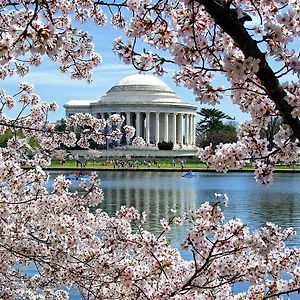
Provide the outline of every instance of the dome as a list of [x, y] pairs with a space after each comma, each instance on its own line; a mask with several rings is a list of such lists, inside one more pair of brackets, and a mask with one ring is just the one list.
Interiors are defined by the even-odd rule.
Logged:
[[119, 81], [120, 82], [116, 85], [119, 86], [130, 86], [135, 85], [139, 86], [140, 85], [155, 86], [159, 86], [168, 87], [163, 81], [156, 77], [149, 75], [139, 74], [135, 74], [126, 77]]
[[177, 103], [181, 102], [180, 99], [170, 87], [157, 77], [150, 75], [139, 74], [135, 74], [126, 77], [122, 79], [106, 93], [106, 95], [101, 98], [100, 102], [104, 102], [123, 103], [125, 100], [127, 104], [128, 103], [136, 102], [143, 103]]

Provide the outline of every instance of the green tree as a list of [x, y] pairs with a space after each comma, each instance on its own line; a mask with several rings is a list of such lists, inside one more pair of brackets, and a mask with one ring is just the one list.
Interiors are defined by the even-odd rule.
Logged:
[[1, 135], [0, 136], [0, 147], [5, 147], [7, 146], [7, 142], [12, 136], [13, 138], [13, 134], [11, 130], [7, 130]]
[[268, 141], [268, 150], [274, 149], [272, 148], [276, 145], [274, 145], [274, 138], [275, 134], [279, 131], [280, 127], [282, 124], [282, 118], [280, 117], [272, 117], [266, 128], [261, 130], [260, 134], [262, 138], [266, 138]]
[[201, 115], [201, 120], [197, 123], [196, 130], [196, 142], [198, 146], [203, 147], [207, 146], [211, 144], [214, 146], [218, 145], [220, 143], [231, 143], [237, 141], [235, 124], [232, 122], [224, 124], [222, 120], [228, 120], [233, 121], [234, 119], [220, 110], [213, 108], [202, 108], [197, 114]]
[[[18, 138], [23, 139], [26, 137], [25, 136], [21, 131], [18, 131], [14, 133], [9, 129], [8, 129], [1, 135], [0, 136], [0, 147], [7, 147], [7, 143], [9, 139], [11, 139], [15, 134]], [[31, 137], [30, 138], [26, 138], [27, 151], [28, 150], [33, 151], [34, 149], [38, 149], [39, 147], [38, 141], [35, 138]]]
[[201, 116], [202, 119], [198, 122], [197, 127], [198, 130], [202, 131], [206, 131], [219, 129], [223, 128], [224, 125], [222, 120], [224, 119], [229, 120], [233, 120], [233, 118], [232, 118], [223, 112], [217, 109], [213, 108], [202, 108], [200, 112], [196, 112]]
[[67, 126], [65, 120], [66, 119], [62, 119], [56, 123], [55, 127], [55, 131], [59, 132], [63, 132], [66, 131]]

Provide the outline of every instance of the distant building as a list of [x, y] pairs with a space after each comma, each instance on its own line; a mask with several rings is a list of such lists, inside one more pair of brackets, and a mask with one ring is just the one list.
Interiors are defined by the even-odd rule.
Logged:
[[89, 113], [98, 118], [107, 118], [112, 114], [122, 114], [125, 118], [125, 124], [134, 126], [136, 129], [136, 136], [142, 136], [148, 145], [154, 147], [158, 142], [165, 141], [172, 141], [174, 145], [174, 149], [191, 149], [195, 147], [195, 120], [196, 106], [186, 103], [182, 103], [180, 98], [161, 80], [153, 76], [149, 75], [136, 74], [126, 77], [113, 87], [99, 100], [72, 100], [65, 104], [66, 117], [79, 112]]

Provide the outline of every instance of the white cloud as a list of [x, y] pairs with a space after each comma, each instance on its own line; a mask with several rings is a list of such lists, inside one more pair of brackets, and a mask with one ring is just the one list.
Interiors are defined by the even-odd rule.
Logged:
[[67, 73], [62, 73], [56, 70], [33, 69], [29, 74], [24, 77], [16, 77], [8, 78], [4, 80], [2, 85], [4, 88], [14, 86], [18, 84], [23, 81], [31, 82], [37, 86], [39, 85], [43, 85], [61, 87], [61, 86], [68, 87], [88, 87], [96, 82], [101, 83], [107, 82], [112, 83], [116, 80], [117, 82], [123, 77], [127, 75], [131, 74], [135, 72], [132, 66], [125, 65], [119, 64], [121, 65], [104, 65], [100, 66], [94, 71], [93, 82], [90, 84], [83, 80], [70, 79], [70, 75]]

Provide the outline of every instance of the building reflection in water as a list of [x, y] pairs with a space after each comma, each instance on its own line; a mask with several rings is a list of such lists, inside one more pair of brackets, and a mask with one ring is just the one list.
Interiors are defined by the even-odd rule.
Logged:
[[179, 215], [191, 209], [194, 209], [196, 204], [195, 194], [193, 190], [172, 189], [168, 188], [164, 189], [157, 189], [153, 188], [149, 189], [126, 187], [128, 188], [103, 188], [105, 199], [100, 207], [111, 216], [124, 205], [129, 206], [133, 206], [140, 212], [145, 212], [148, 218], [147, 227], [153, 232], [160, 232], [160, 219], [164, 218], [168, 218], [172, 216], [171, 208], [176, 208]]
[[[178, 215], [181, 215], [189, 210], [196, 208], [196, 189], [186, 184], [186, 180], [181, 177], [181, 173], [165, 173], [161, 172], [157, 173], [142, 172], [100, 172], [99, 176], [102, 181], [101, 185], [104, 193], [104, 200], [100, 207], [110, 215], [113, 216], [117, 210], [119, 210], [122, 205], [133, 206], [140, 212], [145, 212], [147, 215], [147, 221], [144, 225], [144, 228], [157, 235], [161, 233], [162, 229], [159, 222], [163, 218], [167, 219], [174, 215], [170, 210], [175, 207]], [[180, 242], [186, 233], [187, 227], [182, 228], [178, 225], [174, 225], [171, 231], [168, 235], [174, 246], [180, 247]]]
[[[300, 174], [288, 174], [280, 173], [274, 175], [274, 183], [269, 186], [263, 186], [256, 183], [251, 173], [230, 173], [225, 175], [213, 172], [204, 172], [195, 177], [189, 179], [181, 177], [181, 173], [175, 172], [139, 172], [117, 171], [100, 171], [99, 176], [105, 199], [101, 205], [102, 209], [112, 216], [122, 205], [133, 206], [141, 212], [145, 211], [148, 216], [148, 221], [144, 228], [154, 233], [161, 233], [159, 219], [171, 217], [171, 208], [176, 207], [179, 215], [191, 209], [196, 209], [205, 201], [214, 201], [214, 193], [227, 193], [229, 197], [229, 206], [224, 208], [225, 218], [239, 217], [252, 230], [256, 230], [269, 221], [274, 222], [284, 228], [292, 226], [297, 230], [298, 234], [290, 244], [300, 247], [300, 219], [299, 215], [300, 207]], [[188, 227], [181, 228], [177, 227], [170, 233], [170, 237], [178, 246]], [[66, 174], [70, 172], [52, 171], [48, 188], [51, 189], [54, 177], [60, 174]], [[75, 190], [79, 188], [79, 182], [72, 182], [71, 189]]]
[[[186, 186], [186, 179], [181, 178], [181, 173], [173, 172], [138, 172], [116, 171], [98, 172], [101, 183], [100, 187], [104, 190], [104, 200], [100, 207], [111, 216], [124, 205], [129, 206], [133, 206], [140, 212], [146, 212], [148, 219], [149, 228], [153, 231], [159, 227], [160, 219], [165, 218], [169, 218], [172, 214], [171, 209], [176, 208], [179, 215], [187, 211], [196, 207], [196, 189], [191, 186]], [[70, 172], [62, 171], [52, 171], [50, 180], [47, 186], [50, 190], [54, 179], [57, 175], [62, 174], [66, 175]], [[70, 191], [78, 190], [80, 193], [80, 181], [72, 181]]]

